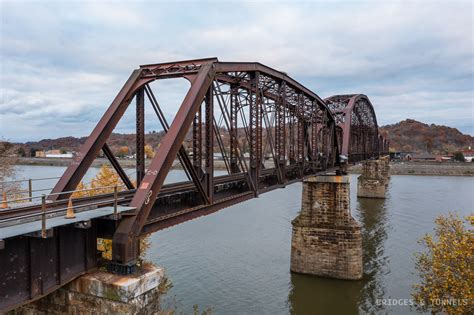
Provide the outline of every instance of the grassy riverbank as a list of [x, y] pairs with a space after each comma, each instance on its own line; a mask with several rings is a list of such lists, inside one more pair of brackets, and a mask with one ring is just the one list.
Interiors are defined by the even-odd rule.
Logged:
[[[390, 175], [415, 175], [438, 176], [474, 176], [474, 163], [466, 163], [454, 162], [450, 163], [446, 162], [445, 163], [433, 162], [390, 162]], [[349, 167], [349, 173], [358, 174], [362, 172], [362, 164], [357, 164]]]

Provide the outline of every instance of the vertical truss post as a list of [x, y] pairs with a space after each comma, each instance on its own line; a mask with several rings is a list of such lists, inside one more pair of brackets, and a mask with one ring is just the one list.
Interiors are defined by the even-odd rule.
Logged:
[[213, 151], [214, 143], [214, 135], [213, 130], [214, 122], [213, 111], [214, 113], [213, 102], [213, 90], [211, 85], [208, 90], [205, 97], [205, 170], [204, 185], [206, 193], [208, 197], [209, 204], [212, 204], [213, 200], [214, 184], [213, 185], [214, 169], [214, 156], [213, 158], [214, 150]]
[[257, 166], [258, 164], [257, 173], [257, 181], [259, 177], [264, 163], [262, 152], [263, 150], [263, 122], [262, 124], [263, 116], [263, 110], [264, 104], [263, 93], [259, 85], [259, 72], [256, 72], [256, 90], [255, 99], [256, 97], [255, 103], [257, 112], [257, 123], [256, 127], [257, 137]]
[[370, 141], [369, 138], [369, 130], [366, 129], [364, 133], [365, 140], [364, 143], [364, 159], [368, 159], [369, 157], [369, 149], [368, 142]]
[[286, 183], [286, 173], [285, 169], [286, 163], [286, 147], [285, 149], [286, 140], [286, 82], [282, 80], [279, 85], [279, 92], [278, 99], [275, 105], [276, 124], [275, 133], [275, 141], [277, 160], [278, 165], [281, 173], [279, 177], [280, 184]]
[[238, 158], [239, 154], [238, 149], [238, 111], [239, 107], [238, 100], [238, 89], [236, 85], [231, 85], [230, 92], [230, 153], [231, 173], [236, 173], [240, 172], [238, 165]]
[[144, 152], [145, 140], [145, 131], [144, 94], [144, 89], [140, 88], [136, 94], [136, 159], [137, 187], [139, 186], [145, 174], [145, 156]]
[[329, 114], [328, 113], [326, 109], [324, 109], [322, 113], [323, 117], [322, 118], [321, 137], [322, 145], [322, 153], [323, 155], [321, 163], [322, 165], [322, 169], [325, 170], [327, 169], [328, 155], [328, 119], [327, 119]]
[[335, 126], [333, 122], [331, 120], [328, 130], [329, 130], [328, 137], [328, 162], [330, 167], [334, 166], [335, 158], [335, 154], [336, 154], [334, 146], [334, 135], [335, 131], [334, 126]]
[[303, 166], [304, 158], [304, 97], [302, 94], [298, 94], [297, 111], [297, 160], [300, 173], [301, 174]]
[[317, 118], [318, 109], [318, 105], [316, 101], [312, 102], [311, 132], [311, 141], [312, 167], [313, 171], [315, 171], [317, 164], [317, 153], [318, 155], [317, 148], [317, 122], [318, 116]]
[[250, 122], [249, 126], [250, 152], [250, 177], [254, 184], [255, 194], [258, 195], [258, 185], [260, 165], [261, 151], [261, 130], [259, 130], [261, 127], [261, 116], [259, 90], [259, 72], [250, 72], [250, 81], [251, 86], [249, 98], [249, 104]]
[[202, 166], [202, 110], [200, 106], [194, 117], [193, 122], [193, 164], [194, 168], [199, 175], [203, 172], [201, 168]]
[[294, 149], [295, 143], [295, 128], [294, 124], [295, 113], [295, 109], [292, 110], [294, 111], [289, 111], [289, 157], [290, 163], [292, 166], [295, 162], [295, 147]]

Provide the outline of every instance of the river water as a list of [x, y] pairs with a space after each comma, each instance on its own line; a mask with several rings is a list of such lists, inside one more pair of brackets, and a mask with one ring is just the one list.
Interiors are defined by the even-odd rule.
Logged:
[[[201, 310], [210, 307], [218, 314], [335, 314], [380, 313], [399, 314], [416, 313], [408, 306], [393, 306], [383, 305], [383, 299], [409, 299], [412, 286], [416, 281], [414, 253], [423, 249], [417, 242], [425, 233], [432, 232], [435, 217], [453, 210], [464, 216], [474, 213], [474, 177], [410, 176], [391, 176], [386, 200], [357, 199], [356, 194], [357, 175], [351, 175], [351, 210], [354, 217], [363, 225], [364, 275], [361, 281], [347, 281], [328, 279], [290, 273], [291, 220], [298, 214], [301, 202], [301, 182], [264, 194], [259, 197], [214, 213], [156, 233], [151, 236], [152, 247], [148, 250], [147, 259], [165, 268], [167, 275], [173, 285], [164, 302], [180, 312], [191, 313], [193, 304], [198, 304]], [[65, 167], [17, 166], [18, 177], [52, 177], [61, 175]], [[174, 170], [167, 180], [171, 182], [183, 179], [183, 172]], [[98, 170], [93, 168], [86, 176], [90, 180]]]

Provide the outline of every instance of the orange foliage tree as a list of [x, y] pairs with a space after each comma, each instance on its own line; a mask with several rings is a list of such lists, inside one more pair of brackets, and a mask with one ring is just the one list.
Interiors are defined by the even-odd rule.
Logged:
[[465, 227], [463, 220], [451, 212], [448, 217], [440, 216], [435, 220], [435, 238], [428, 234], [424, 236], [420, 242], [426, 247], [426, 251], [417, 255], [416, 269], [418, 270], [421, 279], [421, 283], [414, 285], [413, 296], [417, 303], [417, 308], [422, 311], [429, 311], [433, 313], [462, 314], [474, 314], [474, 292], [473, 288], [474, 272], [473, 268], [474, 260], [474, 239], [472, 230]]
[[[72, 195], [73, 198], [83, 197], [114, 192], [114, 186], [117, 186], [118, 191], [121, 191], [125, 189], [118, 174], [111, 167], [106, 164], [104, 164], [88, 186], [82, 182], [77, 186], [76, 191]], [[98, 239], [98, 248], [102, 253], [102, 257], [109, 260], [112, 260], [112, 240], [106, 239]], [[142, 264], [147, 250], [150, 246], [150, 242], [148, 236], [140, 237], [139, 249], [140, 247], [140, 252], [139, 263]]]
[[144, 149], [145, 155], [147, 159], [152, 159], [155, 155], [155, 153], [153, 149], [150, 145], [145, 145]]
[[127, 155], [129, 155], [130, 151], [128, 146], [122, 146], [120, 147], [119, 148], [117, 154], [118, 156], [123, 157]]

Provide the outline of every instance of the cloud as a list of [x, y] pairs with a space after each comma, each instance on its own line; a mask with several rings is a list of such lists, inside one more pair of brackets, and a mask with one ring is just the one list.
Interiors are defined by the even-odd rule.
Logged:
[[[434, 2], [375, 1], [343, 2], [216, 2], [95, 2], [4, 2], [0, 3], [1, 14], [0, 31], [0, 136], [14, 140], [26, 140], [69, 135], [88, 135], [133, 70], [140, 64], [214, 56], [224, 61], [258, 61], [289, 74], [322, 97], [343, 93], [363, 93], [368, 95], [374, 104], [380, 123], [392, 123], [409, 117], [430, 123], [447, 124], [472, 133], [474, 128], [473, 101], [473, 56], [472, 3], [468, 1]], [[172, 119], [187, 85], [169, 82], [162, 85], [157, 96], [163, 104], [168, 119]], [[118, 128], [121, 132], [134, 129], [134, 117], [126, 117]]]

